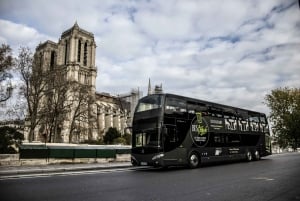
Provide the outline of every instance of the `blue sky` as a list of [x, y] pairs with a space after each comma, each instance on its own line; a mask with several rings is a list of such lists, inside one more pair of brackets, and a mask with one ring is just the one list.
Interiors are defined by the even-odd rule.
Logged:
[[20, 46], [27, 46], [34, 50], [39, 43], [48, 40], [57, 42], [63, 31], [73, 26], [76, 20], [80, 27], [90, 32], [94, 33], [97, 45], [96, 63], [98, 70], [96, 84], [98, 92], [108, 92], [115, 95], [125, 93], [134, 88], [139, 88], [146, 94], [149, 77], [153, 85], [162, 83], [164, 91], [264, 112], [269, 112], [263, 103], [265, 95], [273, 89], [286, 86], [293, 87], [300, 87], [300, 12], [297, 0], [231, 0], [225, 1], [213, 0], [209, 1], [203, 0], [150, 0], [146, 1], [120, 0], [54, 0], [50, 1], [42, 0], [0, 0], [0, 43], [8, 43], [16, 53]]

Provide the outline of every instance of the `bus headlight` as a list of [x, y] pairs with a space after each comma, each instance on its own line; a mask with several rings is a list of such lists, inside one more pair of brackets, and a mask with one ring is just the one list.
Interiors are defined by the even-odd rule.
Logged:
[[162, 152], [161, 154], [155, 155], [156, 156], [152, 157], [152, 160], [156, 160], [161, 158], [165, 156], [164, 155]]

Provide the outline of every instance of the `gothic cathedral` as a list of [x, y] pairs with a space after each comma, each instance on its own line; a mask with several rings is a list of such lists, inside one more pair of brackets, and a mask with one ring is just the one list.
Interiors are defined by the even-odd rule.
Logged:
[[[61, 37], [58, 44], [48, 40], [44, 43], [39, 45], [36, 49], [35, 56], [35, 60], [41, 60], [40, 64], [46, 76], [53, 74], [52, 80], [47, 78], [47, 90], [53, 93], [45, 93], [40, 104], [40, 110], [47, 114], [47, 118], [42, 118], [42, 114], [38, 125], [35, 129], [33, 139], [31, 140], [42, 141], [43, 136], [47, 142], [69, 142], [82, 141], [82, 139], [95, 139], [97, 134], [96, 118], [95, 93], [96, 89], [95, 85], [95, 81], [97, 74], [97, 69], [95, 65], [95, 54], [96, 46], [93, 34], [82, 29], [75, 23], [73, 27], [62, 33]], [[56, 111], [51, 107], [57, 107]], [[50, 118], [52, 121], [48, 122]]]

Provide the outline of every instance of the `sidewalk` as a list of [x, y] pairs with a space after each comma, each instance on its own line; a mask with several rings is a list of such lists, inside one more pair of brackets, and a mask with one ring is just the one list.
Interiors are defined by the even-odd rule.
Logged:
[[28, 174], [36, 174], [47, 173], [60, 172], [75, 171], [96, 170], [106, 169], [131, 167], [132, 166], [130, 162], [111, 162], [107, 163], [99, 163], [77, 164], [61, 164], [30, 166], [0, 166], [0, 179], [1, 177], [2, 176], [15, 175]]

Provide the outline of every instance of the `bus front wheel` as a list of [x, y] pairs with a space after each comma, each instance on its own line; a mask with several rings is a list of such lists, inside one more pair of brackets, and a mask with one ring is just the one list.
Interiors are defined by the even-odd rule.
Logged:
[[198, 154], [196, 152], [192, 152], [189, 156], [188, 161], [189, 159], [188, 163], [189, 161], [189, 167], [191, 168], [195, 168], [199, 167], [200, 163], [200, 159]]
[[255, 160], [260, 160], [260, 155], [259, 151], [256, 150], [254, 154], [255, 158]]
[[247, 161], [251, 161], [252, 159], [252, 153], [249, 151], [247, 151], [246, 154], [246, 159]]

